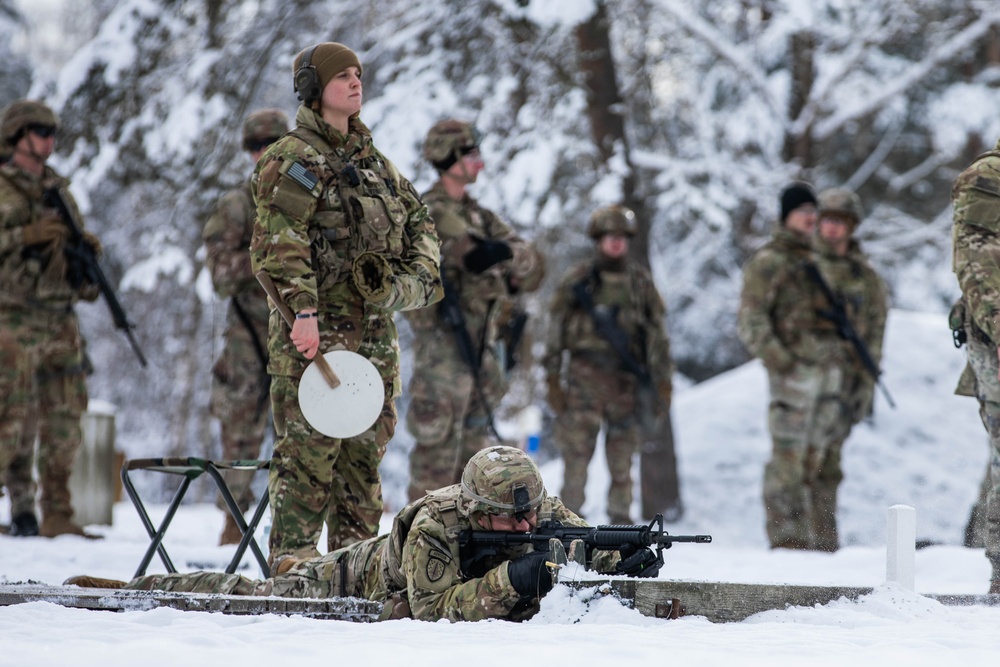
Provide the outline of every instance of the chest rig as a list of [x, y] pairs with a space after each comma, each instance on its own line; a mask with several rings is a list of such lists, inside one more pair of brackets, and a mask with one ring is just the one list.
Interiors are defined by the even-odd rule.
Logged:
[[364, 252], [378, 253], [390, 260], [401, 258], [405, 251], [405, 224], [408, 216], [406, 207], [397, 190], [397, 180], [384, 160], [376, 154], [341, 156], [320, 133], [300, 125], [289, 133], [313, 147], [323, 158], [326, 168], [319, 174], [322, 187], [316, 211], [309, 223], [309, 234], [319, 289], [331, 286], [345, 278], [354, 259]]

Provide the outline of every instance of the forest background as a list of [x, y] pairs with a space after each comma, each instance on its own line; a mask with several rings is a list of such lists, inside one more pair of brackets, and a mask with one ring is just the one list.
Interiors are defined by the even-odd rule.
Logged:
[[[207, 412], [211, 364], [220, 347], [226, 304], [213, 296], [199, 234], [219, 194], [246, 178], [252, 166], [238, 145], [245, 114], [264, 105], [295, 113], [290, 64], [297, 51], [318, 41], [340, 41], [357, 50], [364, 65], [365, 101], [362, 116], [379, 146], [421, 190], [434, 181], [433, 170], [419, 158], [427, 128], [444, 116], [473, 120], [484, 135], [486, 170], [473, 194], [543, 249], [550, 277], [528, 300], [536, 353], [545, 329], [548, 292], [565, 269], [591, 251], [582, 229], [595, 206], [621, 202], [636, 210], [641, 228], [632, 252], [649, 265], [668, 306], [668, 326], [678, 371], [696, 383], [748, 360], [734, 333], [742, 264], [767, 238], [777, 216], [777, 193], [792, 179], [857, 190], [868, 213], [858, 235], [888, 284], [895, 308], [944, 314], [959, 291], [950, 270], [950, 185], [960, 169], [1000, 137], [1000, 5], [983, 0], [457, 0], [92, 0], [86, 3], [0, 1], [0, 106], [25, 95], [44, 100], [61, 114], [55, 168], [73, 179], [72, 190], [104, 246], [103, 264], [133, 322], [151, 366], [141, 369], [101, 303], [78, 308], [96, 371], [89, 381], [91, 395], [117, 405], [118, 446], [131, 456], [218, 455], [217, 433]], [[506, 416], [542, 399], [537, 372], [525, 364], [503, 409]], [[401, 425], [391, 452], [409, 447]], [[404, 324], [401, 342], [406, 356], [410, 335]]]

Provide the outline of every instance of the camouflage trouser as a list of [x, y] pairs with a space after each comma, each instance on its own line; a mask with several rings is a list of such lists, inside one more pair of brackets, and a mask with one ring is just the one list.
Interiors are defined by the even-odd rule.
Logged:
[[[466, 463], [476, 452], [490, 444], [487, 415], [467, 365], [456, 357], [453, 349], [444, 347], [452, 341], [424, 340], [417, 344], [413, 379], [409, 388], [411, 400], [406, 422], [408, 431], [417, 440], [409, 458], [410, 466], [409, 500], [413, 501], [433, 490], [459, 482]], [[504, 377], [494, 356], [489, 352], [484, 355], [479, 378], [491, 410], [498, 405], [505, 389]]]
[[614, 524], [629, 524], [633, 492], [631, 473], [632, 456], [638, 449], [641, 439], [641, 429], [636, 414], [636, 378], [627, 372], [602, 368], [582, 360], [573, 359], [568, 368], [565, 410], [557, 416], [553, 432], [553, 438], [562, 455], [564, 463], [564, 481], [560, 496], [565, 505], [578, 514], [584, 502], [588, 465], [595, 451], [597, 437], [603, 424], [605, 428], [605, 452], [611, 479], [607, 509], [610, 522]]
[[798, 364], [787, 373], [769, 375], [771, 397], [768, 416], [773, 451], [764, 473], [764, 498], [767, 534], [772, 547], [836, 549], [836, 491], [842, 476], [840, 469], [840, 451], [852, 424], [844, 408], [843, 393], [845, 387], [841, 368]]
[[[226, 344], [221, 355], [213, 367], [213, 384], [209, 412], [220, 421], [223, 460], [257, 459], [267, 430], [270, 405], [267, 392], [268, 378], [245, 328], [239, 327], [228, 330]], [[222, 474], [239, 507], [246, 512], [254, 500], [251, 487], [254, 471], [238, 470], [227, 470]], [[220, 495], [216, 503], [220, 509], [226, 509]]]
[[11, 506], [11, 517], [26, 513], [35, 514], [35, 499], [37, 488], [33, 474], [35, 458], [35, 448], [38, 432], [37, 414], [33, 410], [29, 410], [29, 414], [23, 423], [23, 427], [17, 448], [3, 480], [10, 498]]
[[15, 418], [4, 421], [0, 450], [7, 452], [4, 470], [11, 464], [10, 457], [23, 450], [31, 435], [31, 415], [36, 415], [39, 440], [37, 463], [41, 493], [40, 504], [43, 517], [71, 517], [73, 513], [68, 484], [74, 461], [82, 439], [80, 420], [87, 404], [83, 343], [75, 315], [70, 312], [21, 311], [15, 310], [0, 314], [0, 330], [12, 333], [23, 356], [24, 371], [20, 386], [5, 401]]
[[378, 553], [385, 540], [384, 536], [358, 543], [299, 563], [286, 573], [262, 581], [250, 579], [241, 575], [210, 572], [148, 575], [131, 580], [125, 588], [136, 590], [148, 590], [254, 596], [273, 596], [291, 598], [313, 598], [354, 597], [377, 600], [385, 598], [384, 588], [381, 584]]
[[995, 345], [970, 335], [968, 342], [968, 353], [969, 361], [977, 380], [977, 397], [980, 403], [982, 418], [990, 439], [991, 450], [990, 463], [990, 473], [991, 479], [986, 500], [985, 522], [986, 526], [985, 537], [986, 555], [992, 566], [991, 582], [1000, 582], [1000, 381], [997, 376], [1000, 366]]
[[[29, 387], [27, 380], [27, 355], [12, 332], [5, 328], [0, 328], [0, 471], [4, 476], [3, 480], [12, 496], [9, 468], [19, 459], [23, 460], [23, 455], [21, 442], [29, 405], [27, 398]], [[11, 517], [20, 513], [12, 498]]]
[[381, 415], [372, 427], [360, 435], [349, 439], [328, 438], [311, 428], [300, 411], [297, 396], [298, 378], [289, 376], [273, 376], [271, 382], [271, 400], [277, 439], [270, 468], [268, 488], [272, 514], [272, 526], [270, 536], [270, 561], [287, 554], [302, 559], [318, 556], [317, 546], [325, 520], [328, 533], [328, 550], [331, 551], [377, 535], [383, 509], [381, 482], [378, 467], [395, 429], [396, 413], [391, 390], [387, 391]]

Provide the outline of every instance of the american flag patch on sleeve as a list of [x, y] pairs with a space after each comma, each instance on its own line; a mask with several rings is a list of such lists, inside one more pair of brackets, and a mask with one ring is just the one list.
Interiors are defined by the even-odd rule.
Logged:
[[318, 182], [318, 178], [299, 163], [295, 162], [286, 170], [286, 175], [299, 184], [307, 190], [311, 192]]

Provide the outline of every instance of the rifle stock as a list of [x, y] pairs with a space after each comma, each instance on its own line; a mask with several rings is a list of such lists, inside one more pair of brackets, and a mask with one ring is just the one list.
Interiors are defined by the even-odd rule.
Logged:
[[43, 193], [43, 203], [57, 211], [60, 217], [71, 231], [70, 237], [65, 246], [68, 262], [83, 274], [70, 282], [77, 282], [77, 288], [85, 281], [97, 286], [111, 313], [114, 326], [124, 332], [131, 347], [138, 358], [142, 367], [147, 367], [147, 361], [131, 331], [136, 326], [130, 322], [112, 287], [99, 264], [93, 247], [84, 239], [81, 228], [73, 213], [66, 203], [59, 188], [50, 188]]

